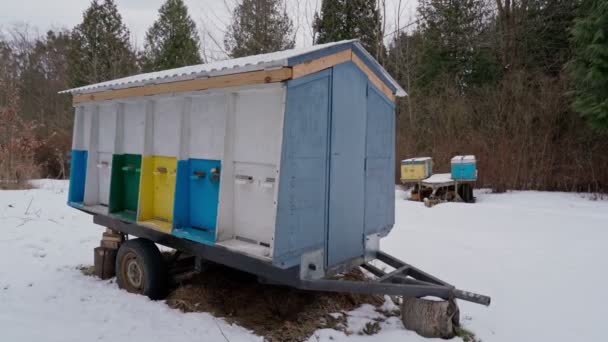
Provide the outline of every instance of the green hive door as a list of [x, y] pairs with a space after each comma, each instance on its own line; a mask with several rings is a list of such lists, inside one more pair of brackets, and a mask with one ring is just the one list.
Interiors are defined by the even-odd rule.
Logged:
[[139, 189], [141, 170], [141, 155], [123, 154], [125, 155], [115, 155], [113, 162], [110, 201], [110, 213], [117, 215], [129, 220], [135, 221], [138, 207]]

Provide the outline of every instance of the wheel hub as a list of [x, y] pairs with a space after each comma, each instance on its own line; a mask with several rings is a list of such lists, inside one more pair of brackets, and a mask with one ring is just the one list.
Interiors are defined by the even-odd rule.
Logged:
[[126, 272], [127, 278], [129, 282], [133, 287], [137, 288], [141, 288], [143, 283], [143, 273], [141, 267], [136, 259], [132, 258], [127, 261], [126, 266]]

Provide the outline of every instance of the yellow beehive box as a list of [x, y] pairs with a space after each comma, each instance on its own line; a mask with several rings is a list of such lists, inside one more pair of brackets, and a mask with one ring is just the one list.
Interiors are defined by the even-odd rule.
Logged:
[[425, 179], [432, 175], [432, 164], [433, 166], [432, 158], [428, 157], [421, 157], [417, 158], [412, 158], [401, 161], [401, 181], [406, 182], [417, 181]]
[[139, 212], [138, 222], [141, 224], [166, 233], [170, 233], [172, 228], [173, 208], [176, 178], [177, 160], [175, 157], [156, 156], [143, 156], [140, 185]]

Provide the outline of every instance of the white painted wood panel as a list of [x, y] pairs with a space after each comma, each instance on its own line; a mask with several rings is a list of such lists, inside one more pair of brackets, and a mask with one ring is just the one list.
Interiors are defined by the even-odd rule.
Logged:
[[224, 151], [222, 161], [218, 212], [217, 231], [217, 241], [222, 241], [229, 240], [234, 238], [233, 210], [234, 206], [234, 163], [233, 156], [235, 107], [237, 94], [233, 93], [226, 93], [226, 124], [224, 146]]
[[[276, 169], [274, 165], [265, 165], [235, 162], [234, 221], [235, 237], [244, 238], [270, 245], [271, 245], [274, 234], [275, 211], [274, 200], [276, 181]], [[250, 180], [246, 178], [250, 176]]]
[[224, 143], [226, 128], [226, 100], [227, 96], [224, 94], [212, 94], [193, 98], [187, 119], [188, 125], [188, 149], [190, 158], [205, 159], [222, 160], [224, 152]]
[[122, 139], [118, 139], [123, 143], [117, 149], [117, 153], [138, 154], [142, 154], [144, 150], [145, 120], [146, 116], [146, 105], [144, 100], [141, 101], [124, 103], [123, 106], [122, 120], [123, 120], [121, 129], [118, 131], [122, 131]]
[[183, 98], [179, 97], [173, 97], [169, 98], [159, 98], [155, 100], [153, 120], [153, 137], [151, 142], [152, 146], [152, 154], [160, 156], [172, 156], [176, 157], [179, 155], [180, 145], [181, 125]]
[[98, 190], [98, 200], [99, 204], [106, 205], [106, 207], [109, 203], [110, 186], [112, 161], [112, 153], [106, 152], [99, 152], [97, 156], [97, 174], [99, 179], [98, 182], [99, 189]]
[[89, 150], [91, 143], [91, 137], [93, 126], [92, 121], [95, 114], [97, 110], [97, 105], [88, 105], [84, 107], [82, 118], [83, 119], [82, 128], [82, 145], [80, 149], [85, 150]]
[[285, 91], [283, 87], [256, 87], [256, 88], [235, 91], [232, 95], [232, 100], [228, 105], [225, 144], [224, 149], [220, 203], [218, 241], [234, 238], [270, 246], [272, 252], [276, 214], [276, 201], [278, 181], [277, 177], [281, 150]]
[[99, 131], [98, 136], [98, 151], [106, 153], [114, 153], [115, 149], [115, 145], [117, 128], [117, 105], [114, 103], [105, 103], [99, 106], [99, 112], [98, 127]]
[[237, 96], [235, 118], [235, 142], [234, 157], [235, 161], [248, 162], [275, 165], [278, 163], [281, 145], [283, 105], [284, 96], [283, 88], [273, 88], [239, 92]]
[[85, 109], [83, 105], [75, 108], [74, 121], [73, 129], [72, 150], [83, 150], [85, 145], [84, 142], [84, 113]]

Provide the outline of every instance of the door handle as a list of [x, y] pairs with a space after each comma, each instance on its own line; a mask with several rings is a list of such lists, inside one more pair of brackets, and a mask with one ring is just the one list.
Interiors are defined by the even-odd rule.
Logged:
[[167, 174], [167, 168], [165, 167], [157, 167], [155, 171], [153, 171], [153, 173], [154, 175]]
[[260, 186], [264, 188], [272, 188], [274, 186], [275, 182], [275, 178], [273, 178], [269, 177], [264, 180], [266, 181], [261, 182]]
[[194, 171], [192, 175], [190, 177], [191, 180], [196, 180], [204, 178], [206, 175], [207, 174], [203, 171]]
[[235, 178], [235, 182], [238, 184], [243, 185], [249, 183], [253, 183], [253, 177], [248, 175], [236, 175]]

